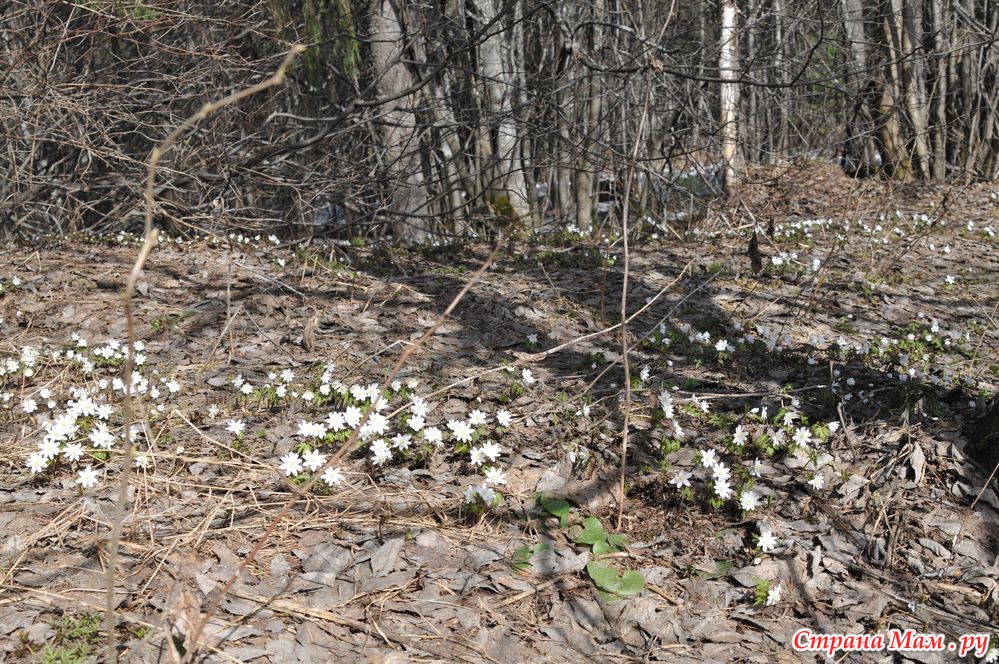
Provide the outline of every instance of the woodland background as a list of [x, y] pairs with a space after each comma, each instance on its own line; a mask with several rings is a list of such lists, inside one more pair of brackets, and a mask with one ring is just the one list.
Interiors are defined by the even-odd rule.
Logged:
[[6, 232], [59, 233], [80, 229], [135, 228], [141, 224], [143, 170], [153, 146], [205, 103], [266, 79], [293, 44], [307, 46], [285, 84], [211, 116], [166, 156], [157, 192], [157, 223], [175, 231], [192, 228], [285, 231], [293, 236], [390, 237], [408, 242], [491, 231], [504, 219], [523, 221], [534, 231], [571, 223], [586, 232], [618, 215], [630, 173], [632, 211], [640, 224], [662, 226], [695, 221], [703, 198], [737, 186], [747, 166], [807, 157], [837, 161], [850, 175], [896, 179], [992, 180], [999, 173], [996, 84], [999, 5], [981, 0], [727, 0], [690, 2], [483, 0], [424, 2], [327, 0], [211, 1], [46, 0], [0, 3], [0, 170], [0, 225]]

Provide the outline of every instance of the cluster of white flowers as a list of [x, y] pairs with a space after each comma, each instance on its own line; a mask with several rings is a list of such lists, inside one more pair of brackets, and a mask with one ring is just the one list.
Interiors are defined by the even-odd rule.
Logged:
[[[34, 387], [28, 382], [20, 404], [20, 411], [36, 420], [42, 434], [35, 451], [30, 453], [25, 460], [25, 467], [34, 475], [56, 468], [60, 460], [75, 466], [94, 454], [105, 460], [106, 454], [117, 447], [124, 434], [114, 420], [119, 410], [115, 402], [125, 394], [125, 383], [118, 374], [128, 346], [113, 337], [94, 349], [84, 336], [74, 330], [69, 337], [71, 348], [65, 351], [52, 350], [50, 367], [71, 376], [74, 369], [80, 371], [86, 380], [86, 387], [67, 387], [64, 401], [57, 397], [49, 386]], [[152, 401], [151, 415], [165, 411], [167, 400], [181, 392], [181, 383], [176, 379], [164, 377], [154, 380], [135, 369], [131, 375], [132, 393], [146, 395], [147, 402]], [[18, 359], [0, 359], [0, 373], [19, 373], [26, 378], [39, 378], [41, 352], [31, 347], [23, 347]], [[80, 470], [76, 483], [86, 489], [95, 487], [102, 472], [91, 464]], [[137, 368], [146, 362], [145, 345], [139, 340], [134, 345]], [[150, 453], [139, 450], [135, 459], [136, 465], [142, 469], [153, 463]], [[142, 426], [134, 425], [129, 433], [132, 440], [137, 440], [145, 434]], [[93, 375], [99, 366], [105, 367], [108, 373], [98, 376]], [[5, 401], [9, 401], [9, 394], [5, 394]]]
[[[347, 385], [333, 378], [333, 365], [328, 365], [321, 375], [318, 392], [323, 398], [338, 394], [348, 402], [343, 409], [329, 412], [323, 421], [300, 419], [295, 435], [301, 440], [299, 450], [286, 453], [277, 461], [281, 472], [292, 478], [306, 472], [315, 473], [326, 466], [328, 457], [322, 450], [330, 441], [329, 434], [356, 430], [359, 438], [367, 444], [370, 463], [376, 467], [391, 463], [399, 455], [406, 455], [414, 445], [425, 444], [436, 450], [444, 445], [445, 434], [441, 427], [427, 425], [431, 408], [426, 399], [413, 393], [407, 393], [409, 402], [397, 410], [406, 413], [394, 423], [384, 411], [390, 406], [391, 395], [383, 396], [378, 383]], [[471, 466], [480, 469], [483, 475], [482, 485], [465, 494], [473, 501], [481, 498], [489, 504], [495, 499], [495, 487], [507, 484], [505, 472], [498, 464], [503, 451], [497, 441], [480, 437], [489, 433], [484, 429], [494, 421], [497, 427], [508, 430], [513, 419], [509, 411], [500, 408], [493, 417], [476, 407], [464, 419], [452, 419], [443, 423], [443, 428], [455, 443], [467, 446]], [[326, 468], [321, 477], [330, 487], [341, 485], [345, 480], [340, 468]], [[268, 376], [271, 381], [279, 380], [281, 386], [290, 387], [294, 380], [293, 371], [286, 369]], [[237, 439], [243, 436], [246, 426], [243, 421], [232, 419], [225, 428]], [[405, 389], [414, 390], [419, 384], [415, 379], [408, 379], [404, 387], [402, 381], [393, 381], [390, 392], [397, 395]], [[535, 380], [529, 368], [521, 371], [521, 379], [529, 385]], [[232, 381], [239, 390], [247, 383], [241, 375]], [[215, 406], [212, 416], [219, 414]]]
[[[764, 405], [751, 409], [747, 421], [737, 424], [731, 436], [729, 449], [739, 455], [751, 443], [759, 438], [775, 451], [791, 444], [796, 449], [808, 450], [815, 442], [813, 430], [805, 426], [795, 426], [795, 422], [801, 419], [800, 402], [797, 398], [792, 398], [789, 405], [785, 406], [779, 419], [772, 425], [768, 419], [769, 409]], [[716, 450], [710, 448], [699, 451], [700, 465], [709, 474], [701, 479], [710, 485], [712, 494], [716, 499], [725, 501], [735, 497], [741, 509], [746, 512], [758, 509], [761, 504], [761, 495], [752, 488], [752, 482], [747, 482], [739, 488], [733, 486], [731, 469], [721, 460]], [[669, 482], [678, 490], [689, 489], [695, 472], [678, 468]], [[659, 403], [667, 419], [675, 422], [675, 410], [672, 397], [667, 390], [660, 395]], [[825, 476], [820, 472], [812, 475], [806, 483], [815, 491], [821, 491], [825, 485]], [[762, 462], [757, 457], [746, 470], [750, 477], [757, 478], [761, 476]], [[839, 423], [832, 420], [823, 426], [831, 435], [839, 429]], [[698, 404], [698, 399], [694, 396], [691, 401]]]

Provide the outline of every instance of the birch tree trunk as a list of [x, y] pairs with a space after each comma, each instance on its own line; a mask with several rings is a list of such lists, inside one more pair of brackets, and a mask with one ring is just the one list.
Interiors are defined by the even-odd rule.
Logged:
[[903, 77], [906, 105], [912, 130], [914, 165], [917, 175], [922, 178], [929, 177], [929, 154], [926, 113], [925, 78], [925, 55], [921, 46], [921, 12], [918, 5], [911, 0], [893, 0], [893, 11], [897, 11], [902, 57], [899, 64]]
[[[429, 236], [426, 220], [414, 215], [427, 215], [429, 211], [427, 194], [420, 156], [417, 118], [415, 114], [416, 99], [414, 94], [407, 94], [387, 102], [381, 109], [383, 114], [382, 131], [384, 138], [383, 171], [389, 180], [388, 213], [393, 217], [393, 229], [396, 240], [408, 244], [424, 241]], [[406, 33], [393, 0], [372, 0], [371, 26], [373, 63], [380, 76], [377, 87], [379, 97], [400, 94], [412, 85], [414, 78], [403, 61]]]
[[[516, 48], [515, 33], [523, 29], [515, 10], [512, 29], [502, 30], [498, 21], [479, 45], [479, 66], [484, 89], [483, 101], [488, 103], [484, 106], [490, 128], [497, 122], [495, 145], [495, 173], [492, 188], [494, 205], [517, 218], [526, 217], [530, 212], [530, 200], [528, 196], [521, 158], [521, 139], [515, 113], [519, 99], [519, 87], [518, 72], [523, 72], [523, 64], [519, 61], [520, 49]], [[481, 25], [488, 25], [500, 15], [500, 0], [472, 0]]]
[[947, 176], [947, 118], [946, 105], [948, 94], [947, 64], [949, 47], [948, 26], [944, 16], [943, 4], [944, 0], [930, 0], [934, 38], [934, 55], [936, 66], [933, 95], [934, 104], [933, 108], [932, 159], [932, 174], [934, 178], [942, 180]]
[[723, 180], [725, 190], [730, 193], [737, 187], [738, 151], [738, 106], [739, 102], [737, 32], [737, 9], [734, 0], [721, 0], [721, 15], [719, 75], [726, 82], [720, 83], [720, 125], [722, 140]]

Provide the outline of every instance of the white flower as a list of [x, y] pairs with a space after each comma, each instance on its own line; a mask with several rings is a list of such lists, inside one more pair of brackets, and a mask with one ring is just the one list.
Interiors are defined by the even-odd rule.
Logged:
[[807, 482], [816, 490], [821, 490], [824, 486], [824, 476], [820, 473], [818, 473], [813, 476], [813, 478]]
[[219, 411], [219, 406], [216, 404], [211, 404], [208, 409], [207, 413], [209, 417], [214, 419], [218, 415]]
[[281, 457], [280, 462], [280, 469], [288, 476], [292, 476], [297, 475], [302, 472], [303, 468], [302, 460], [296, 452], [292, 451]]
[[60, 452], [60, 447], [59, 442], [47, 438], [40, 443], [38, 451], [44, 457], [48, 460], [55, 458]]
[[371, 443], [372, 461], [376, 466], [381, 466], [392, 458], [391, 450], [385, 440], [380, 438]]
[[505, 476], [504, 471], [496, 467], [488, 467], [484, 469], [485, 481], [488, 484], [502, 485], [507, 483]]
[[690, 487], [691, 485], [690, 480], [692, 476], [690, 472], [679, 470], [670, 481], [677, 489], [681, 489], [684, 487]]
[[93, 469], [91, 465], [88, 465], [85, 469], [81, 470], [75, 482], [83, 488], [87, 489], [95, 487], [98, 482], [98, 471]]
[[367, 388], [359, 384], [351, 385], [350, 392], [351, 397], [358, 401], [363, 401], [367, 399], [368, 393]]
[[829, 428], [830, 433], [836, 433], [839, 429], [841, 425], [839, 421], [831, 421], [827, 424], [828, 430]]
[[291, 383], [294, 379], [294, 374], [291, 368], [286, 368], [281, 371], [280, 378], [283, 383]]
[[992, 664], [999, 660], [999, 650], [995, 647], [991, 647], [985, 655], [983, 661], [988, 664]]
[[484, 456], [483, 451], [481, 447], [474, 447], [470, 452], [470, 463], [474, 466], [478, 466], [484, 464]]
[[428, 427], [423, 432], [424, 440], [438, 447], [442, 446], [443, 440], [442, 432], [436, 427]]
[[447, 426], [451, 431], [453, 436], [460, 442], [466, 443], [470, 442], [474, 431], [470, 424], [469, 424], [463, 420], [449, 420]]
[[322, 480], [329, 486], [340, 486], [343, 482], [343, 475], [340, 468], [330, 467], [325, 470], [322, 476]]
[[313, 423], [306, 420], [301, 420], [296, 434], [301, 437], [312, 438], [321, 438], [325, 436], [327, 432], [325, 426], [321, 423]]
[[734, 433], [733, 438], [733, 444], [737, 446], [741, 447], [745, 445], [748, 439], [748, 433], [742, 425], [738, 425]]
[[796, 444], [803, 447], [807, 447], [812, 437], [811, 432], [805, 427], [799, 427], [794, 434], [793, 439]]
[[337, 432], [344, 430], [346, 427], [346, 420], [343, 412], [330, 412], [324, 422], [330, 431]]
[[148, 454], [142, 453], [135, 456], [134, 461], [135, 466], [141, 469], [146, 469], [150, 462], [150, 458]]
[[955, 277], [951, 275], [946, 275], [945, 280], [946, 284], [951, 285], [955, 285], [956, 281]]
[[777, 584], [769, 589], [766, 601], [766, 606], [772, 606], [776, 604], [780, 601], [781, 597], [781, 585]]
[[409, 434], [399, 433], [392, 440], [392, 446], [397, 449], [402, 450], [408, 449], [411, 444], [412, 440]]
[[777, 540], [772, 531], [768, 526], [761, 525], [758, 543], [759, 548], [764, 552], [770, 552], [774, 550], [778, 543]]
[[643, 383], [648, 382], [650, 375], [650, 368], [647, 366], [643, 366], [640, 373], [640, 379]]
[[719, 461], [714, 464], [711, 469], [715, 481], [728, 481], [731, 477], [731, 470]]
[[484, 485], [482, 486], [470, 486], [466, 488], [464, 495], [466, 502], [470, 504], [476, 502], [476, 498], [481, 498], [486, 505], [490, 505], [495, 500], [496, 494], [494, 490]]
[[166, 383], [167, 388], [171, 394], [175, 394], [180, 391], [180, 386], [179, 382], [175, 380], [172, 380]]
[[240, 437], [245, 429], [245, 424], [240, 420], [231, 419], [227, 422], [226, 431], [227, 431], [238, 437]]
[[750, 475], [757, 477], [761, 477], [762, 463], [759, 458], [756, 458], [753, 463], [753, 465], [750, 470]]
[[798, 413], [793, 410], [789, 410], [784, 413], [783, 420], [784, 426], [791, 426], [796, 418], [798, 417]]
[[314, 449], [304, 454], [303, 462], [305, 467], [310, 471], [314, 472], [325, 465], [327, 460], [327, 456], [317, 450]]
[[356, 428], [363, 417], [362, 411], [356, 406], [351, 405], [347, 407], [344, 413], [344, 418], [347, 425], [351, 428]]
[[537, 344], [538, 342], [538, 335], [536, 334], [528, 334], [527, 337], [527, 342], [530, 344]]
[[486, 424], [487, 420], [487, 415], [480, 410], [476, 409], [469, 413], [468, 420], [469, 424], [475, 427], [481, 426]]
[[30, 454], [26, 462], [26, 465], [30, 470], [33, 475], [42, 471], [46, 468], [48, 461], [40, 452]]
[[725, 339], [720, 339], [715, 345], [716, 351], [720, 352], [724, 352], [731, 353], [735, 351], [735, 347], [731, 344]]
[[719, 479], [714, 482], [714, 489], [715, 493], [720, 499], [725, 500], [732, 496], [732, 491], [731, 487], [728, 481], [723, 479]]
[[701, 452], [701, 465], [705, 468], [710, 468], [715, 465], [717, 461], [716, 453], [714, 449], [709, 449]]
[[378, 412], [371, 412], [367, 421], [362, 428], [360, 433], [362, 438], [366, 439], [375, 436], [380, 436], [384, 434], [388, 427], [389, 422], [387, 417]]
[[411, 415], [407, 420], [407, 424], [412, 431], [417, 432], [421, 431], [425, 426], [426, 422], [424, 417], [420, 416]]
[[743, 492], [740, 496], [740, 506], [745, 511], [750, 511], [758, 508], [759, 496], [752, 490]]
[[33, 399], [30, 398], [23, 401], [22, 408], [26, 414], [34, 413], [37, 409], [37, 402]]
[[62, 453], [68, 461], [74, 462], [78, 461], [82, 457], [83, 451], [82, 445], [78, 443], [69, 443], [62, 449]]
[[479, 448], [482, 452], [483, 456], [487, 458], [492, 462], [496, 462], [502, 451], [499, 445], [493, 441], [488, 441]]
[[428, 415], [429, 409], [428, 405], [425, 400], [415, 395], [414, 394], [411, 398], [412, 405], [410, 409], [413, 416], [425, 418]]
[[525, 384], [529, 385], [534, 384], [536, 380], [533, 375], [533, 372], [529, 369], [526, 368], [522, 370], [522, 379]]
[[109, 450], [114, 446], [115, 440], [115, 435], [108, 430], [105, 424], [100, 423], [89, 433], [89, 438], [95, 447], [102, 449]]
[[250, 395], [253, 389], [251, 385], [247, 382], [242, 385], [239, 389], [242, 394], [246, 395]]

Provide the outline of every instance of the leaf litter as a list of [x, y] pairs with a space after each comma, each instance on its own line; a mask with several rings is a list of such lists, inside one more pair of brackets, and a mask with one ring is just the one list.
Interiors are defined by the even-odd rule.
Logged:
[[[966, 452], [967, 432], [997, 388], [996, 242], [982, 233], [995, 211], [987, 190], [966, 190], [963, 204], [927, 226], [934, 192], [903, 192], [907, 200], [847, 191], [799, 186], [778, 202], [747, 200], [747, 209], [777, 215], [777, 231], [759, 242], [767, 269], [756, 277], [745, 254], [746, 228], [721, 218], [686, 246], [653, 242], [631, 256], [635, 309], [680, 279], [633, 322], [632, 375], [650, 369], [636, 384], [627, 504], [620, 529], [614, 525], [623, 374], [615, 334], [592, 335], [617, 321], [621, 267], [540, 246], [518, 245], [487, 274], [404, 371], [430, 409], [425, 424], [445, 431], [444, 445], [398, 439], [389, 463], [374, 466], [363, 448], [343, 461], [344, 484], [298, 496], [277, 467], [282, 454], [304, 454], [298, 423], [321, 420], [331, 409], [310, 381], [332, 365], [332, 379], [350, 386], [380, 382], [402, 348], [437, 318], [487, 248], [470, 245], [451, 259], [416, 252], [391, 257], [409, 276], [380, 276], [378, 251], [361, 248], [334, 261], [318, 242], [296, 252], [247, 241], [232, 251], [205, 241], [163, 244], [149, 259], [136, 305], [148, 384], [140, 399], [148, 414], [140, 448], [150, 458], [132, 482], [117, 600], [128, 661], [157, 661], [168, 639], [182, 644], [288, 498], [297, 497], [291, 514], [229, 589], [199, 644], [207, 660], [269, 662], [409, 658], [440, 661], [575, 661], [582, 655], [609, 661], [814, 661], [790, 651], [791, 633], [805, 625], [818, 632], [862, 633], [894, 627], [958, 634], [994, 631], [999, 621], [999, 499], [988, 469]], [[65, 359], [74, 332], [93, 349], [124, 335], [118, 296], [135, 250], [132, 242], [81, 238], [32, 250], [8, 247], [0, 305], [0, 357], [18, 364], [3, 377], [2, 449], [0, 650], [9, 661], [32, 658], [56, 637], [61, 616], [102, 610], [105, 550], [120, 458], [87, 443], [100, 483], [90, 490], [74, 482], [80, 463], [58, 462], [33, 475], [24, 463], [80, 384], [113, 399], [114, 351], [104, 367]], [[485, 435], [498, 441], [505, 478], [496, 504], [468, 503], [465, 492], [483, 481], [469, 454], [486, 440], [477, 431], [464, 447], [446, 428], [479, 408], [486, 415]], [[810, 443], [766, 454], [788, 409], [802, 418], [785, 429]], [[741, 510], [738, 495], [719, 501], [722, 483], [758, 494], [759, 507]], [[778, 545], [766, 553], [757, 544], [762, 525], [772, 530]], [[779, 596], [772, 604], [754, 600], [761, 581]], [[685, 493], [669, 483], [681, 469], [693, 479]], [[701, 462], [713, 449], [730, 479]], [[101, 420], [90, 413], [77, 437], [90, 436]], [[241, 437], [224, 431], [230, 418], [247, 423]], [[510, 427], [495, 428], [500, 408], [512, 414]], [[944, 661], [930, 653], [906, 653], [911, 661]], [[830, 220], [845, 198], [851, 218]], [[748, 434], [746, 445], [732, 444], [737, 425]], [[246, 396], [233, 386], [241, 379], [258, 391]], [[27, 376], [24, 348], [38, 355]]]

